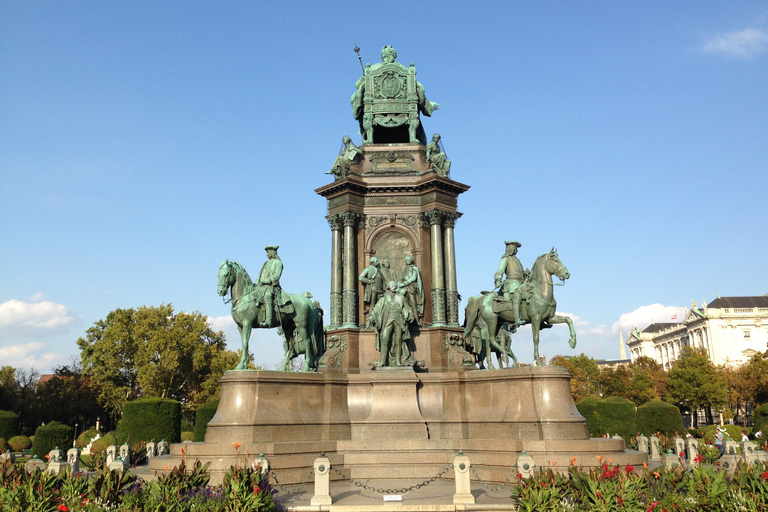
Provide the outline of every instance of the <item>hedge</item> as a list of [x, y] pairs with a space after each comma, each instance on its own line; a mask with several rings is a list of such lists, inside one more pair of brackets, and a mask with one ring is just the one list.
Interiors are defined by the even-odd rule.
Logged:
[[24, 436], [15, 436], [6, 441], [13, 452], [21, 452], [32, 447], [32, 441], [28, 437]]
[[57, 447], [65, 452], [71, 447], [74, 433], [73, 428], [58, 422], [53, 421], [37, 428], [35, 434], [35, 438], [32, 449], [32, 454], [36, 456], [42, 460], [49, 452]]
[[589, 433], [594, 437], [598, 437], [605, 433], [606, 431], [598, 412], [598, 407], [604, 401], [600, 398], [593, 395], [582, 400], [576, 404], [577, 409], [585, 419]]
[[82, 433], [78, 437], [76, 442], [78, 447], [82, 449], [86, 447], [91, 441], [99, 432], [95, 428], [91, 428]]
[[11, 411], [0, 410], [0, 438], [7, 439], [19, 434], [19, 428], [18, 415]]
[[768, 428], [768, 404], [763, 404], [753, 409], [753, 432], [762, 431], [765, 435]]
[[635, 404], [629, 400], [621, 397], [612, 396], [604, 399], [597, 406], [597, 412], [600, 418], [600, 421], [606, 432], [612, 436], [618, 433], [628, 444], [632, 437], [636, 436], [637, 428], [637, 414]]
[[95, 454], [105, 451], [108, 446], [113, 445], [118, 445], [117, 440], [110, 434], [106, 434], [98, 439], [92, 443], [91, 447], [91, 451]]
[[214, 416], [215, 415], [219, 405], [219, 400], [214, 400], [204, 404], [196, 410], [194, 433], [194, 442], [203, 442], [207, 428], [207, 425]]
[[0, 438], [0, 453], [1, 453], [5, 452], [8, 447], [7, 443], [4, 438]]
[[657, 432], [671, 436], [685, 431], [681, 414], [678, 407], [666, 402], [659, 400], [653, 400], [638, 407], [637, 412], [637, 429], [643, 434], [649, 436]]
[[166, 440], [170, 443], [177, 443], [181, 441], [181, 404], [177, 401], [170, 399], [155, 397], [148, 397], [125, 403], [123, 411], [123, 417], [120, 423], [119, 431], [130, 443]]

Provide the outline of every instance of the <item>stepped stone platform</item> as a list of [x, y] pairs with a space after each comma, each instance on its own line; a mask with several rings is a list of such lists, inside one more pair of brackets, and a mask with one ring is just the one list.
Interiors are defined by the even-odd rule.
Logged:
[[[517, 458], [524, 449], [539, 468], [549, 466], [552, 461], [560, 467], [567, 466], [575, 455], [578, 466], [597, 466], [597, 455], [609, 456], [614, 464], [641, 464], [647, 460], [647, 455], [626, 449], [622, 439], [590, 439], [585, 422], [575, 407], [570, 392], [570, 375], [559, 366], [492, 370], [458, 370], [435, 373], [398, 370], [357, 372], [293, 373], [266, 371], [228, 371], [223, 378], [220, 407], [208, 426], [204, 443], [172, 444], [170, 457], [151, 459], [149, 469], [160, 471], [183, 458], [211, 463], [212, 482], [217, 483], [231, 464], [245, 464], [263, 453], [281, 484], [298, 484], [306, 481], [317, 457], [324, 452], [335, 469], [331, 479], [429, 479], [445, 469], [460, 449], [470, 458], [474, 476], [488, 482], [502, 482], [514, 475]], [[442, 478], [454, 479], [453, 470], [446, 471]]]

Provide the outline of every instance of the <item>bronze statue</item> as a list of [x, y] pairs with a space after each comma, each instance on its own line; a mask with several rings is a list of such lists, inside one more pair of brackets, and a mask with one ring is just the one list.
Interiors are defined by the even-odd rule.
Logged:
[[[521, 293], [518, 289], [525, 279], [526, 275], [522, 265], [516, 256], [520, 243], [516, 241], [507, 241], [505, 253], [494, 276], [494, 284], [495, 288], [500, 288], [499, 293], [495, 300], [502, 303], [511, 304], [513, 312], [513, 324], [511, 327], [513, 331], [524, 322], [520, 312], [520, 306], [522, 298]], [[506, 279], [502, 283], [502, 278], [506, 273]]]
[[[249, 354], [249, 340], [252, 328], [270, 327], [279, 327], [285, 336], [284, 346], [285, 358], [281, 371], [288, 371], [291, 367], [291, 360], [302, 352], [305, 356], [303, 371], [310, 371], [317, 368], [317, 362], [325, 350], [325, 341], [323, 329], [322, 310], [309, 298], [283, 292], [279, 287], [279, 275], [282, 271], [282, 265], [276, 254], [263, 267], [258, 284], [253, 282], [245, 269], [237, 262], [223, 261], [219, 269], [217, 293], [224, 298], [229, 292], [232, 305], [232, 316], [241, 334], [242, 346], [242, 354], [236, 370], [246, 370]], [[269, 308], [266, 304], [267, 290], [273, 293], [272, 301], [278, 304], [276, 318], [270, 315], [271, 321], [268, 325], [266, 320]], [[277, 274], [277, 284], [273, 279]], [[271, 282], [262, 285], [267, 280]]]
[[383, 259], [381, 262], [381, 271], [382, 275], [383, 283], [389, 283], [389, 281], [398, 281], [394, 274], [394, 270], [391, 267], [390, 263], [388, 259]]
[[258, 284], [262, 287], [265, 307], [265, 315], [261, 325], [264, 327], [271, 327], [273, 322], [273, 314], [275, 302], [279, 306], [284, 306], [285, 302], [283, 298], [279, 281], [283, 270], [283, 264], [277, 253], [279, 246], [265, 246], [268, 259], [263, 265], [260, 272]]
[[385, 46], [381, 53], [382, 63], [365, 66], [363, 75], [355, 84], [356, 90], [350, 101], [355, 119], [359, 122], [360, 132], [363, 137], [363, 144], [378, 143], [418, 143], [426, 145], [426, 136], [420, 121], [419, 113], [430, 117], [434, 111], [439, 109], [440, 105], [427, 99], [422, 84], [415, 80], [416, 70], [413, 65], [408, 68], [396, 61], [397, 53], [393, 47]]
[[343, 138], [343, 145], [330, 170], [325, 173], [328, 174], [333, 174], [336, 180], [344, 178], [349, 174], [350, 166], [359, 162], [362, 158], [362, 152], [352, 141], [350, 137], [345, 135]]
[[441, 135], [437, 132], [433, 137], [432, 141], [427, 145], [426, 156], [427, 161], [432, 165], [433, 170], [441, 177], [447, 177], [450, 171], [451, 161], [447, 159], [444, 151], [440, 146]]
[[[564, 281], [570, 277], [569, 271], [559, 259], [557, 252], [554, 248], [550, 252], [542, 255], [536, 260], [523, 287], [529, 290], [524, 295], [530, 295], [529, 299], [522, 303], [521, 314], [526, 323], [531, 323], [534, 346], [534, 365], [538, 366], [542, 365], [538, 350], [540, 330], [559, 323], [567, 323], [570, 331], [569, 347], [574, 348], [576, 344], [576, 335], [571, 318], [555, 314], [557, 305], [553, 293], [552, 274]], [[483, 294], [469, 299], [465, 310], [466, 314], [464, 334], [464, 340], [470, 339], [473, 330], [477, 327], [481, 329], [483, 341], [495, 338], [504, 322], [509, 323], [516, 320], [509, 308], [500, 307], [495, 303], [496, 293], [483, 292]], [[490, 352], [486, 350], [488, 368], [493, 369]]]
[[412, 256], [405, 256], [405, 266], [401, 273], [401, 281], [399, 285], [404, 291], [406, 300], [408, 301], [409, 305], [415, 316], [414, 320], [418, 323], [418, 319], [422, 318], [424, 314], [424, 292], [420, 272], [414, 263]]
[[383, 275], [378, 264], [378, 260], [375, 256], [370, 258], [370, 265], [360, 274], [359, 279], [364, 285], [365, 290], [363, 300], [365, 304], [364, 314], [368, 314], [369, 310], [377, 303], [378, 299], [383, 293]]
[[412, 356], [406, 342], [411, 336], [407, 325], [414, 317], [412, 312], [404, 298], [398, 291], [397, 285], [394, 281], [390, 281], [386, 292], [378, 301], [372, 310], [365, 329], [373, 328], [376, 332], [376, 349], [381, 352], [381, 359], [378, 366], [383, 367], [412, 366], [417, 363]]

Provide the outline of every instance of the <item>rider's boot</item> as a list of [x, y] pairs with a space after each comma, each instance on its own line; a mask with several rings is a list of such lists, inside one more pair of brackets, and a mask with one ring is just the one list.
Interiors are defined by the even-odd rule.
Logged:
[[272, 326], [273, 318], [273, 301], [271, 297], [267, 297], [265, 301], [265, 315], [262, 324], [262, 326], [270, 328]]
[[516, 328], [524, 324], [524, 320], [521, 315], [521, 303], [522, 297], [518, 294], [513, 295], [513, 315], [515, 319], [515, 328]]

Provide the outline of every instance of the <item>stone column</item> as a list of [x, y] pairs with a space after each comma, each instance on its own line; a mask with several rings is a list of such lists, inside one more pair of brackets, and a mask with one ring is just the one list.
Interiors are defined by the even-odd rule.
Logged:
[[444, 281], [445, 277], [443, 252], [442, 233], [441, 226], [444, 213], [436, 209], [425, 213], [430, 226], [431, 236], [432, 294], [432, 326], [437, 327], [445, 326], [446, 315], [445, 314], [445, 288]]
[[341, 214], [343, 221], [344, 230], [343, 269], [343, 288], [342, 292], [343, 310], [343, 322], [342, 327], [353, 328], [357, 328], [357, 272], [356, 229], [361, 217], [358, 213], [348, 211]]
[[332, 328], [336, 328], [340, 326], [342, 322], [342, 290], [343, 284], [342, 279], [343, 275], [342, 262], [342, 229], [343, 221], [339, 214], [326, 217], [332, 230], [332, 254], [330, 312], [330, 323]]
[[445, 266], [446, 309], [447, 315], [447, 325], [451, 327], [459, 327], [458, 320], [459, 311], [455, 252], [454, 231], [455, 223], [458, 218], [458, 214], [446, 214], [443, 223], [443, 235]]

